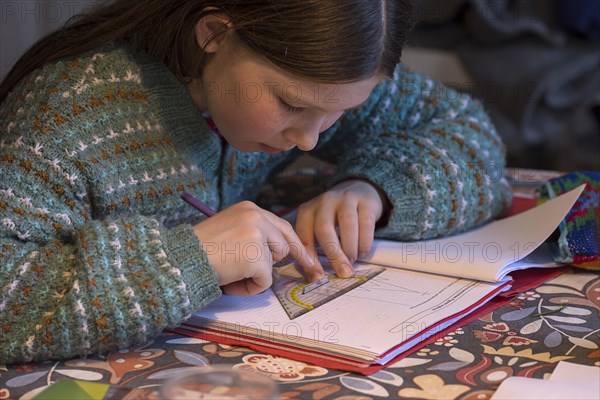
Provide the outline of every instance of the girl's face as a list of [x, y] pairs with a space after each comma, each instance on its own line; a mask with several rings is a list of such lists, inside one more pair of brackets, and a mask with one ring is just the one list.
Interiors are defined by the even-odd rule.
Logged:
[[296, 148], [306, 151], [313, 149], [317, 143], [319, 134], [334, 124], [346, 110], [357, 107], [366, 100], [375, 86], [382, 78], [376, 77], [352, 83], [336, 84], [320, 84], [298, 79], [286, 74], [267, 62], [244, 51], [240, 51], [232, 40], [225, 40], [216, 52], [210, 54], [201, 78], [192, 80], [187, 88], [194, 101], [200, 110], [209, 112], [220, 133], [229, 144], [242, 152], [265, 152], [271, 154]]

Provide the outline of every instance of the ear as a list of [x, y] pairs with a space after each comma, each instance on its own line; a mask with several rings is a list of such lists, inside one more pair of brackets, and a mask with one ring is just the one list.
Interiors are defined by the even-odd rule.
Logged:
[[223, 14], [208, 14], [199, 19], [195, 27], [195, 35], [198, 45], [207, 53], [214, 53], [222, 44], [232, 30], [233, 24], [227, 16]]

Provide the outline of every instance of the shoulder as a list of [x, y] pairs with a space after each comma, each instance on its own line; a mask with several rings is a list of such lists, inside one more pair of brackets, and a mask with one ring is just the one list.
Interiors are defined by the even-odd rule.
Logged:
[[123, 45], [112, 43], [93, 51], [77, 56], [69, 57], [48, 63], [32, 72], [19, 81], [7, 97], [7, 101], [18, 99], [19, 96], [24, 95], [47, 98], [57, 93], [67, 98], [66, 92], [81, 92], [92, 85], [98, 84], [100, 80], [108, 79], [121, 75], [121, 71], [134, 70], [138, 67], [132, 56], [132, 52]]
[[444, 90], [445, 86], [440, 82], [434, 80], [428, 77], [415, 72], [402, 64], [398, 64], [395, 69], [392, 77], [384, 80], [376, 87], [372, 96], [378, 98], [392, 95], [397, 98], [401, 98], [406, 100], [415, 97], [419, 97], [426, 96], [439, 91]]
[[0, 165], [3, 159], [26, 159], [32, 156], [36, 159], [61, 159], [65, 162], [76, 162], [104, 146], [107, 138], [120, 135], [120, 140], [126, 140], [133, 127], [141, 134], [155, 127], [156, 106], [143, 83], [142, 71], [149, 65], [159, 64], [136, 54], [123, 46], [109, 45], [96, 51], [47, 64], [25, 77], [0, 105]]
[[26, 110], [51, 108], [55, 110], [63, 110], [67, 106], [88, 108], [93, 107], [101, 102], [119, 99], [124, 100], [131, 97], [135, 98], [140, 94], [135, 89], [141, 87], [142, 81], [141, 74], [145, 65], [152, 64], [152, 61], [130, 49], [125, 44], [112, 43], [98, 49], [75, 57], [70, 57], [49, 63], [35, 70], [20, 81], [9, 94], [0, 106], [1, 113], [15, 116]]
[[11, 137], [46, 138], [61, 141], [66, 138], [65, 133], [77, 131], [85, 126], [85, 121], [93, 122], [96, 126], [104, 118], [115, 118], [121, 110], [137, 110], [143, 113], [148, 99], [142, 80], [142, 71], [145, 65], [152, 64], [151, 61], [137, 54], [121, 44], [109, 44], [95, 51], [49, 63], [34, 71], [20, 81], [0, 105], [0, 136]]

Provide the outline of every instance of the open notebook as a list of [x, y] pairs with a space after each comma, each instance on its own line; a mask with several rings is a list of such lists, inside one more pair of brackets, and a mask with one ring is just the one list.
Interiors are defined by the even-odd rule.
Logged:
[[[407, 243], [378, 240], [369, 255], [354, 266], [359, 278], [365, 271], [363, 283], [296, 317], [292, 317], [272, 290], [250, 297], [224, 295], [183, 324], [178, 332], [227, 344], [241, 344], [266, 352], [333, 368], [369, 373], [378, 369], [433, 335], [465, 318], [499, 294], [510, 289], [514, 282], [509, 272], [536, 267], [556, 267], [544, 242], [560, 224], [583, 190], [583, 186], [530, 210], [489, 224], [466, 233], [442, 239]], [[338, 290], [335, 279], [313, 291], [324, 294], [330, 291]], [[302, 304], [301, 292], [291, 290], [291, 300]], [[366, 274], [374, 268], [381, 269], [377, 274]]]

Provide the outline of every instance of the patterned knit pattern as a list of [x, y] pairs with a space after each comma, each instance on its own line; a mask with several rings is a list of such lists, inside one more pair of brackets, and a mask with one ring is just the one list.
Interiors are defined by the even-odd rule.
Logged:
[[600, 172], [576, 172], [564, 175], [546, 182], [540, 189], [542, 202], [560, 195], [585, 183], [585, 188], [577, 201], [560, 225], [560, 234], [558, 242], [558, 253], [555, 257], [555, 262], [568, 263], [587, 269], [600, 269]]
[[[202, 218], [179, 197], [185, 190], [217, 210], [245, 199], [254, 199], [264, 181], [300, 155], [296, 150], [283, 154], [243, 153], [222, 144], [201, 116], [182, 85], [165, 66], [120, 45], [112, 45], [93, 53], [43, 66], [21, 81], [0, 106], [0, 344], [0, 364], [81, 356], [144, 342], [168, 327], [172, 327], [220, 295], [217, 277], [191, 227]], [[456, 233], [484, 223], [500, 213], [510, 200], [509, 188], [503, 177], [504, 147], [480, 104], [429, 80], [398, 68], [395, 78], [378, 86], [362, 109], [349, 113], [324, 134], [313, 154], [340, 165], [336, 180], [352, 177], [366, 178], [384, 191], [393, 204], [388, 225], [377, 231], [377, 236], [398, 239], [418, 239]]]

